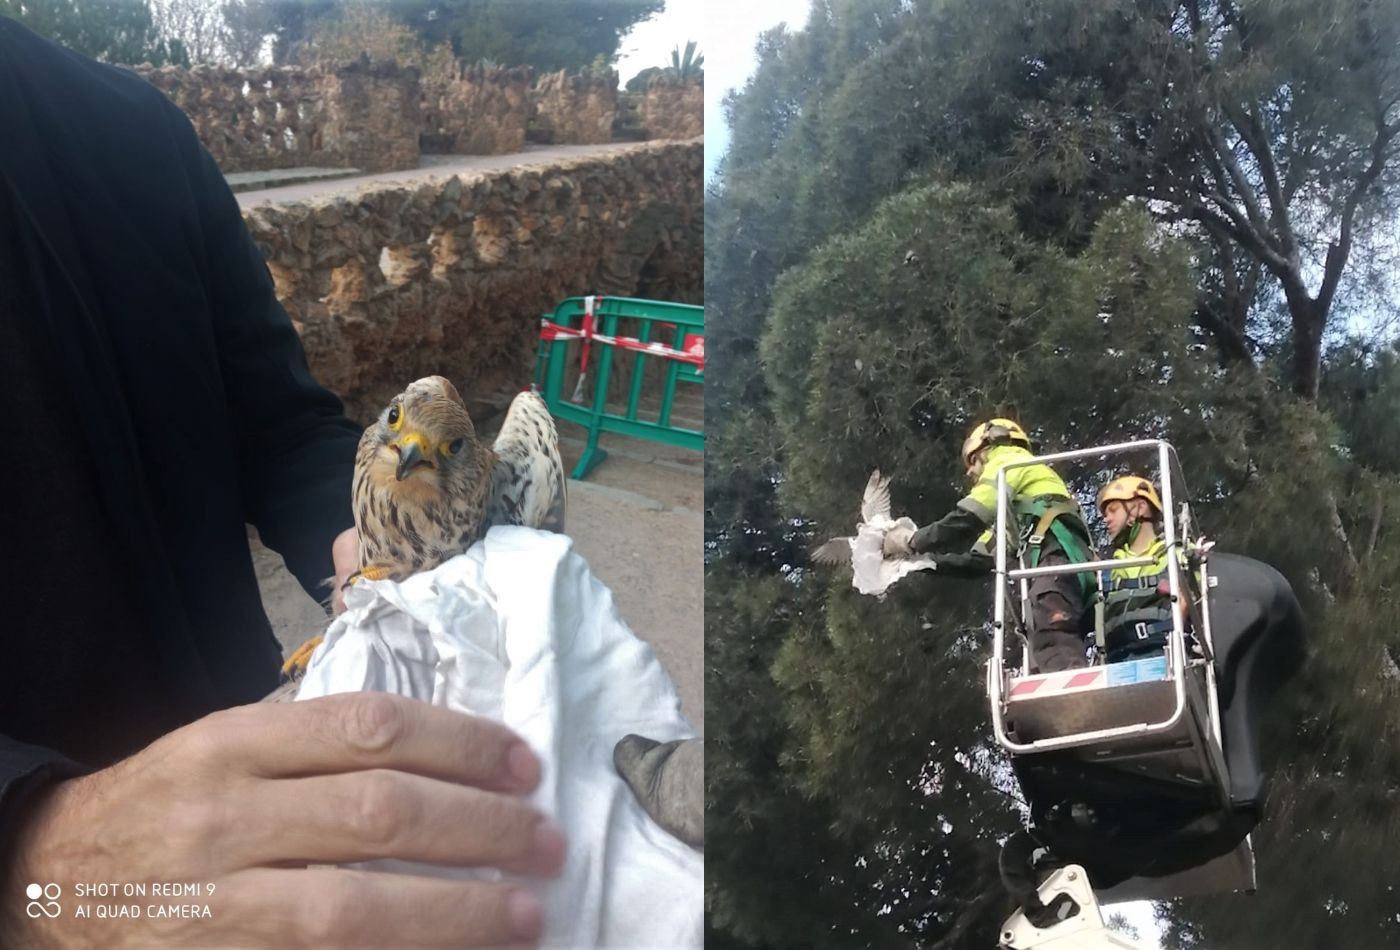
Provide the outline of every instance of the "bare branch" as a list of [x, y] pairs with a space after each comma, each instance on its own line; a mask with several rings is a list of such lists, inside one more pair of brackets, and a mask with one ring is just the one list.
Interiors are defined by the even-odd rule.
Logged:
[[1199, 0], [1191, 0], [1187, 5], [1188, 14], [1190, 19], [1192, 34], [1200, 34], [1202, 27], [1202, 20], [1199, 3]]
[[1342, 578], [1346, 583], [1354, 582], [1359, 572], [1359, 563], [1353, 551], [1350, 541], [1340, 514], [1340, 509], [1335, 496], [1328, 490], [1326, 499], [1330, 512], [1331, 527], [1333, 535], [1339, 540], [1343, 557], [1342, 562], [1339, 566], [1342, 571]]
[[1281, 186], [1276, 162], [1270, 142], [1257, 116], [1250, 109], [1241, 110], [1227, 104], [1223, 106], [1226, 114], [1233, 122], [1260, 169], [1266, 193], [1272, 210], [1271, 223], [1278, 233], [1280, 249], [1285, 256], [1292, 257], [1296, 255], [1297, 247], [1288, 217], [1288, 204]]
[[1369, 560], [1373, 557], [1377, 543], [1385, 507], [1385, 491], [1379, 484], [1377, 488], [1372, 527], [1369, 536], [1365, 557]]
[[1229, 318], [1218, 313], [1208, 305], [1204, 304], [1197, 307], [1195, 312], [1200, 323], [1215, 337], [1223, 353], [1230, 361], [1243, 363], [1251, 369], [1255, 368], [1252, 352], [1245, 336], [1234, 327]]
[[1400, 130], [1400, 124], [1390, 126], [1377, 122], [1377, 136], [1370, 147], [1371, 161], [1346, 199], [1341, 217], [1338, 239], [1330, 244], [1327, 252], [1322, 285], [1317, 296], [1318, 305], [1324, 318], [1328, 312], [1351, 249], [1355, 215], [1366, 193], [1386, 166], [1387, 148]]
[[1233, 151], [1224, 140], [1218, 128], [1211, 123], [1206, 123], [1205, 127], [1211, 144], [1221, 160], [1230, 179], [1245, 205], [1248, 215], [1249, 223], [1262, 239], [1278, 250], [1282, 250], [1269, 228], [1268, 221], [1264, 218], [1253, 187], [1240, 168]]
[[1175, 200], [1157, 195], [1148, 195], [1164, 200], [1172, 201], [1178, 205], [1186, 218], [1200, 222], [1204, 226], [1216, 228], [1257, 257], [1274, 273], [1282, 279], [1291, 273], [1290, 264], [1271, 247], [1264, 243], [1235, 210], [1235, 218], [1225, 218], [1200, 202]]
[[1196, 311], [1199, 322], [1213, 335], [1227, 360], [1244, 363], [1254, 369], [1253, 356], [1249, 341], [1244, 332], [1244, 326], [1260, 268], [1257, 258], [1252, 257], [1243, 285], [1237, 273], [1233, 239], [1209, 222], [1202, 222], [1203, 226], [1212, 239], [1220, 260], [1219, 264], [1224, 284], [1224, 313], [1220, 313], [1206, 301], [1202, 301]]

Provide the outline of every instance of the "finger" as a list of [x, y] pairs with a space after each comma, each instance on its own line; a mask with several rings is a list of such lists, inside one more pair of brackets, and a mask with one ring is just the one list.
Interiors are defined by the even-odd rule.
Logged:
[[449, 880], [412, 875], [333, 868], [253, 869], [231, 876], [221, 888], [223, 915], [216, 910], [214, 919], [242, 936], [227, 943], [290, 947], [438, 948], [437, 947], [531, 946], [543, 934], [544, 918], [541, 901], [522, 888], [501, 882]]
[[216, 743], [221, 761], [234, 768], [265, 777], [295, 777], [381, 768], [402, 771], [501, 791], [526, 792], [538, 785], [540, 762], [519, 737], [502, 724], [385, 693], [356, 692], [285, 704], [259, 704], [231, 709], [200, 721], [220, 734], [199, 737], [202, 742]]
[[387, 858], [469, 867], [492, 867], [523, 874], [550, 875], [558, 872], [564, 860], [565, 839], [555, 823], [519, 798], [400, 772], [375, 770], [355, 773], [256, 783], [245, 793], [251, 813], [266, 816], [286, 816], [270, 834], [251, 833], [233, 846], [244, 852], [240, 863], [342, 863]]
[[333, 613], [337, 615], [345, 610], [344, 595], [344, 586], [349, 577], [356, 571], [359, 561], [359, 537], [356, 529], [352, 528], [341, 533], [334, 541], [332, 547], [332, 558], [334, 566], [334, 575], [332, 591], [332, 603]]

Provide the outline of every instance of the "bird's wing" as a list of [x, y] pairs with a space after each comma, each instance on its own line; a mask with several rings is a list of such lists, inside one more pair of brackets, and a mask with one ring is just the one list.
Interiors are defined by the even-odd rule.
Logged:
[[883, 597], [890, 586], [914, 571], [938, 569], [933, 556], [895, 557], [886, 557], [883, 552], [883, 540], [888, 529], [862, 524], [852, 545], [853, 585], [860, 593]]
[[847, 537], [831, 538], [812, 552], [812, 557], [815, 562], [826, 564], [849, 564], [851, 560], [852, 544], [853, 538]]
[[518, 525], [564, 532], [567, 497], [566, 483], [554, 422], [544, 401], [537, 393], [527, 391], [518, 394], [512, 402], [494, 445], [497, 460], [492, 477], [491, 495], [485, 514], [488, 525]]
[[871, 475], [864, 492], [861, 508], [861, 521], [869, 523], [879, 518], [888, 518], [891, 506], [890, 491], [890, 477], [882, 475], [877, 468]]

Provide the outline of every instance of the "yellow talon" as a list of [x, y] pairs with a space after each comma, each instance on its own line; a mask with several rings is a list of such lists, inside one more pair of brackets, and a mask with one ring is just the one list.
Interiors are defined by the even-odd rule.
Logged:
[[350, 575], [341, 587], [342, 591], [347, 590], [361, 579], [375, 581], [391, 577], [391, 568], [380, 565], [372, 565]]
[[311, 638], [305, 642], [288, 657], [282, 668], [282, 674], [291, 677], [297, 677], [304, 673], [309, 664], [312, 655], [324, 638], [318, 635]]
[[[291, 654], [283, 664], [282, 673], [288, 678], [297, 678], [304, 674], [309, 664], [311, 656], [323, 640], [322, 636], [315, 636], [306, 641]], [[347, 589], [361, 579], [374, 581], [385, 579], [391, 576], [392, 570], [389, 566], [371, 565], [351, 575], [345, 582], [342, 589]]]

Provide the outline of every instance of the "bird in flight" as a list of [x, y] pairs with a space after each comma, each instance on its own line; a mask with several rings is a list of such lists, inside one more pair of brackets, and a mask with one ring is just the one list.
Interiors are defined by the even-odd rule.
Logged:
[[[554, 422], [540, 395], [526, 390], [515, 397], [492, 447], [478, 440], [472, 420], [456, 388], [441, 375], [415, 381], [385, 407], [361, 438], [356, 454], [352, 501], [360, 545], [358, 572], [348, 580], [400, 580], [437, 566], [468, 549], [493, 525], [519, 525], [563, 532], [566, 508], [566, 484]], [[304, 670], [320, 638], [312, 638], [286, 661], [284, 673]]]
[[851, 564], [853, 571], [853, 585], [859, 592], [883, 598], [889, 586], [915, 570], [934, 570], [937, 566], [935, 558], [929, 555], [885, 556], [884, 551], [885, 535], [894, 530], [912, 533], [917, 527], [909, 517], [891, 518], [890, 477], [884, 475], [877, 469], [871, 474], [864, 491], [855, 535], [832, 538], [813, 551], [813, 559], [819, 563], [834, 564]]

